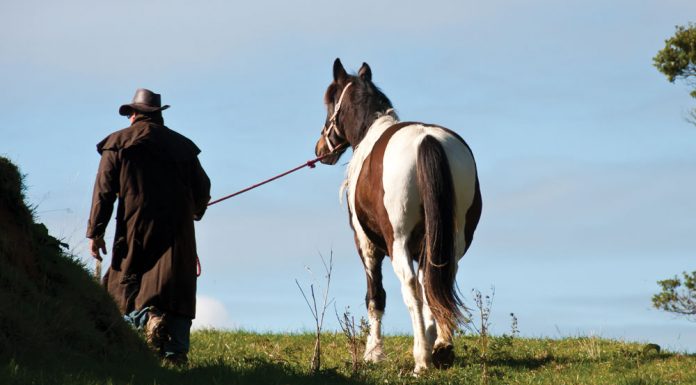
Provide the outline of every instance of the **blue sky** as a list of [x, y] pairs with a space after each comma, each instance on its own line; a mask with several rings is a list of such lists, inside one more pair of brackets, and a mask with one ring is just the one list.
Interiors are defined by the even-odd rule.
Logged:
[[[678, 25], [687, 24], [696, 12], [696, 3], [690, 0], [602, 1], [491, 1], [484, 3], [465, 1], [244, 2], [202, 1], [194, 7], [183, 1], [60, 2], [0, 1], [0, 153], [17, 162], [26, 175], [27, 197], [53, 234], [66, 240], [78, 255], [89, 261], [84, 233], [98, 157], [94, 145], [111, 132], [128, 124], [116, 111], [140, 86], [154, 89], [171, 108], [164, 113], [167, 125], [194, 140], [203, 151], [201, 160], [212, 180], [214, 199], [310, 160], [326, 113], [321, 102], [336, 56], [353, 72], [365, 61], [372, 66], [374, 82], [390, 97], [402, 119], [442, 124], [459, 132], [471, 145], [478, 163], [485, 209], [473, 246], [460, 264], [459, 286], [471, 305], [471, 288], [488, 292], [495, 286], [493, 329], [499, 333], [510, 331], [509, 312], [516, 313], [522, 335], [554, 337], [590, 335], [659, 343], [676, 350], [693, 350], [696, 340], [694, 324], [650, 308], [650, 298], [658, 289], [656, 281], [694, 268], [696, 191], [696, 127], [684, 120], [693, 103], [684, 84], [670, 84], [652, 66], [652, 58]], [[335, 256], [331, 294], [340, 310], [348, 305], [356, 315], [363, 315], [364, 273], [354, 248], [346, 210], [337, 199], [347, 157], [336, 166], [303, 171], [211, 208], [197, 229], [203, 274], [199, 281], [199, 325], [293, 332], [310, 328], [312, 320], [294, 281], [322, 283], [320, 254]], [[389, 262], [384, 265], [388, 303], [384, 327], [387, 333], [410, 332], [410, 323]], [[327, 327], [337, 326], [331, 309]]]

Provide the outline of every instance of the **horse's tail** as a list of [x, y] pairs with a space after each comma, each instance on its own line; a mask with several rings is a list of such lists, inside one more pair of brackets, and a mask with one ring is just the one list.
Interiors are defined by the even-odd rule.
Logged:
[[423, 201], [424, 217], [424, 238], [419, 262], [420, 268], [423, 273], [423, 283], [426, 300], [436, 321], [439, 325], [446, 326], [442, 332], [449, 333], [455, 328], [463, 316], [460, 308], [463, 304], [457, 293], [455, 282], [456, 267], [457, 261], [455, 253], [455, 196], [454, 185], [447, 157], [443, 147], [438, 140], [431, 136], [425, 136], [418, 149], [417, 166], [417, 183]]

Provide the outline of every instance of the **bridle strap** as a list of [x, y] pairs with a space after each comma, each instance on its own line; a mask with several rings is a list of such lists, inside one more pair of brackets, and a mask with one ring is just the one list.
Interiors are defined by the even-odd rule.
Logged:
[[336, 135], [342, 138], [345, 137], [338, 131], [337, 122], [337, 117], [341, 107], [342, 102], [347, 91], [353, 83], [351, 82], [346, 85], [342, 91], [338, 101], [334, 108], [334, 112], [330, 118], [328, 127], [325, 125], [322, 132], [326, 143], [330, 151], [333, 152], [336, 147], [331, 141], [330, 137], [331, 131], [335, 131]]
[[337, 117], [337, 115], [339, 111], [343, 100], [345, 96], [348, 89], [352, 86], [352, 82], [349, 82], [343, 89], [338, 101], [336, 105], [335, 106], [334, 113], [330, 119], [331, 121], [335, 121]]

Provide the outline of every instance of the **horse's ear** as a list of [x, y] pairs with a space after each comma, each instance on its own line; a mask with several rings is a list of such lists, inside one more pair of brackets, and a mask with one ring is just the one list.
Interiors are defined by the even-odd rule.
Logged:
[[339, 58], [336, 58], [334, 62], [333, 69], [333, 73], [334, 81], [339, 82], [337, 81], [342, 81], [348, 77], [348, 75], [341, 62]]
[[363, 62], [363, 63], [358, 73], [358, 76], [362, 79], [367, 81], [371, 81], [372, 75], [371, 69], [367, 63]]

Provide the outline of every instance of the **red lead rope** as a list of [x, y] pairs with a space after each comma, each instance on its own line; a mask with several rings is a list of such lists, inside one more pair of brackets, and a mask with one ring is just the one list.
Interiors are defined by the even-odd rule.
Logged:
[[213, 201], [208, 203], [208, 206], [211, 206], [227, 199], [234, 197], [243, 193], [261, 186], [275, 180], [297, 171], [305, 167], [315, 168], [317, 162], [332, 155], [336, 152], [345, 146], [340, 146], [330, 153], [305, 162], [305, 163], [283, 173], [277, 175], [253, 185], [236, 192]]
[[[213, 205], [251, 190], [297, 171], [305, 167], [314, 168], [316, 167], [316, 163], [330, 156], [343, 149], [346, 145], [345, 144], [339, 146], [329, 153], [311, 160], [309, 160], [302, 164], [292, 169], [255, 184], [241, 190], [208, 203], [208, 207]], [[201, 276], [202, 270], [200, 260], [197, 255], [197, 277]]]

